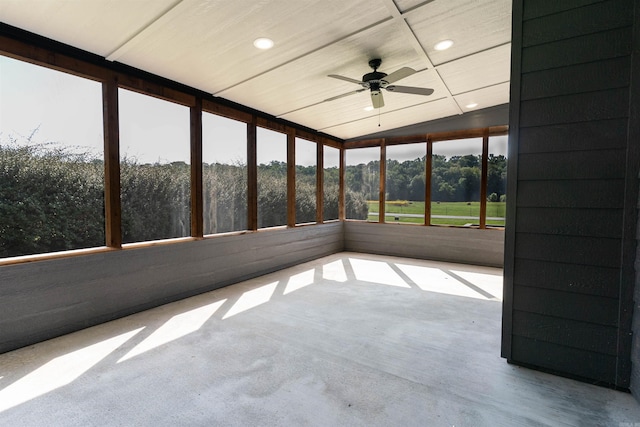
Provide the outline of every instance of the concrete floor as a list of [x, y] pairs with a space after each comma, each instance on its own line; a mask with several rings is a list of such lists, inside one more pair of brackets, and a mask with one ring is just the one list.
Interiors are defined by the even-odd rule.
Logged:
[[22, 349], [0, 355], [0, 426], [365, 426], [640, 426], [640, 406], [627, 394], [510, 365], [499, 357], [501, 320], [501, 270], [489, 268], [350, 253], [341, 253]]

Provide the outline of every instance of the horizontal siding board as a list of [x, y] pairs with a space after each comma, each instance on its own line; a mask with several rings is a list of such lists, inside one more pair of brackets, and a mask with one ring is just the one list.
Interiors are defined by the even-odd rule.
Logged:
[[330, 224], [215, 237], [201, 240], [129, 249], [71, 258], [5, 266], [0, 269], [0, 311], [4, 314], [0, 319], [0, 352], [6, 351], [189, 296], [240, 281], [343, 250], [343, 223]]
[[206, 238], [205, 241], [215, 242], [215, 249], [216, 253], [225, 254], [241, 254], [248, 251], [263, 249], [265, 244], [274, 245], [286, 244], [290, 242], [293, 235], [297, 236], [299, 240], [309, 240], [314, 238], [330, 236], [340, 236], [342, 232], [340, 227], [335, 227], [335, 224], [328, 224], [327, 227], [321, 230], [316, 226], [291, 229], [284, 228], [280, 229], [261, 230], [256, 232], [247, 232], [247, 234], [218, 236]]
[[[634, 294], [633, 298], [636, 303], [640, 303], [640, 259], [636, 259], [634, 263], [635, 271], [638, 272], [635, 277]], [[640, 314], [640, 306], [636, 312], [636, 313]], [[640, 250], [637, 251], [639, 252], [638, 256], [640, 256]], [[640, 316], [636, 316], [639, 318], [640, 320]]]
[[516, 232], [515, 257], [544, 261], [569, 263], [608, 267], [619, 267], [621, 260], [621, 244], [620, 239], [592, 237], [586, 237], [538, 234]]
[[385, 246], [373, 245], [369, 242], [353, 241], [347, 241], [345, 244], [348, 251], [379, 254], [384, 255], [401, 256], [411, 258], [424, 259], [449, 262], [497, 267], [501, 267], [503, 262], [503, 251], [497, 248], [492, 251], [487, 251], [481, 252], [476, 249], [475, 253], [471, 250], [460, 245], [449, 245], [441, 244], [439, 250], [433, 247], [421, 248], [417, 248], [401, 244], [389, 245]]
[[[523, 22], [522, 39], [525, 47], [599, 32], [632, 25], [633, 19], [633, 0], [613, 0], [600, 3], [596, 3], [579, 8], [564, 11], [554, 14], [528, 20]], [[568, 21], [572, 24], [567, 25]]]
[[[242, 277], [248, 274], [262, 273], [268, 270], [279, 269], [291, 265], [291, 261], [287, 262], [282, 261], [291, 257], [291, 254], [295, 254], [294, 263], [299, 259], [309, 259], [310, 257], [307, 252], [311, 254], [320, 253], [326, 253], [327, 250], [321, 240], [304, 244], [297, 244], [294, 242], [288, 245], [270, 246], [268, 250], [263, 249], [250, 252], [240, 259], [244, 258], [244, 269]], [[224, 256], [220, 261], [221, 266], [216, 269], [216, 279], [226, 273], [228, 274], [228, 280], [238, 276], [238, 267], [234, 262], [234, 257]], [[282, 264], [274, 264], [273, 259], [280, 259]], [[333, 245], [326, 245], [329, 247], [335, 246]]]
[[622, 209], [579, 209], [557, 208], [543, 208], [523, 207], [517, 209], [516, 226], [518, 232], [524, 233], [547, 234], [576, 236], [618, 238], [622, 238]]
[[630, 386], [629, 388], [632, 395], [637, 396], [640, 392], [640, 371], [636, 370], [637, 369], [632, 369], [630, 379]]
[[515, 263], [513, 282], [518, 285], [548, 289], [579, 294], [593, 295], [609, 298], [617, 298], [619, 293], [619, 284], [620, 268], [593, 266], [516, 258]]
[[516, 202], [519, 207], [577, 208], [623, 209], [624, 180], [564, 180], [546, 181], [520, 180], [518, 184], [518, 198]]
[[520, 105], [521, 111], [521, 127], [544, 126], [564, 123], [585, 122], [627, 117], [629, 113], [629, 93], [627, 89], [621, 88], [602, 91], [567, 95], [549, 98], [522, 101]]
[[[633, 346], [638, 351], [631, 355], [640, 363], [640, 336], [636, 333], [634, 335]], [[632, 320], [632, 324], [631, 329], [633, 331], [640, 331], [640, 316], [634, 316]], [[634, 300], [633, 309], [635, 313], [640, 312], [640, 303]]]
[[486, 230], [415, 226], [392, 224], [375, 224], [349, 221], [345, 223], [345, 250], [349, 251], [401, 256], [423, 259], [427, 259], [495, 266], [502, 266], [504, 255], [504, 232], [499, 230]]
[[522, 364], [531, 365], [565, 375], [575, 376], [608, 384], [615, 384], [616, 358], [617, 357], [568, 347], [556, 344], [543, 342], [518, 336], [513, 336], [512, 347], [512, 360]]
[[602, 2], [602, 0], [564, 0], [560, 1], [556, 0], [536, 0], [534, 1], [525, 1], [523, 7], [523, 21], [532, 19], [547, 15], [556, 14], [565, 11], [578, 8], [592, 4]]
[[375, 236], [386, 235], [393, 236], [390, 240], [396, 240], [401, 242], [405, 239], [415, 239], [423, 242], [427, 239], [434, 238], [450, 239], [464, 241], [475, 241], [482, 242], [487, 241], [502, 242], [504, 239], [504, 232], [500, 230], [485, 230], [435, 226], [429, 227], [412, 225], [371, 223], [356, 221], [347, 221], [345, 224], [345, 239], [355, 234]]
[[525, 180], [570, 180], [593, 179], [623, 179], [625, 175], [626, 157], [626, 150], [622, 149], [607, 150], [547, 153], [521, 153], [518, 158], [518, 179]]
[[[403, 244], [415, 246], [426, 246], [430, 245], [430, 240], [435, 240], [444, 242], [448, 241], [456, 245], [464, 244], [477, 246], [499, 244], [503, 243], [503, 231], [489, 230], [482, 233], [474, 233], [478, 230], [473, 230], [445, 229], [445, 231], [450, 231], [450, 235], [438, 233], [431, 233], [432, 230], [427, 227], [418, 227], [409, 235], [405, 235], [396, 230], [387, 228], [377, 227], [377, 229], [357, 229], [351, 230], [345, 234], [345, 240], [350, 241], [360, 241], [379, 244], [381, 246], [389, 244]], [[470, 231], [467, 236], [462, 235], [457, 231]]]
[[617, 328], [595, 324], [515, 310], [513, 316], [513, 334], [535, 340], [557, 344], [583, 350], [615, 356], [617, 351]]
[[590, 92], [618, 88], [628, 87], [630, 82], [630, 74], [631, 62], [628, 57], [620, 57], [607, 60], [546, 70], [541, 70], [521, 75], [521, 100], [529, 100], [578, 93]]
[[605, 326], [616, 327], [618, 320], [618, 300], [613, 298], [605, 298], [598, 296], [579, 294], [539, 288], [514, 285], [514, 310], [589, 323]]
[[[291, 253], [286, 243], [271, 245], [265, 242], [270, 251], [261, 250], [245, 251], [242, 257], [234, 253], [216, 254], [209, 260], [192, 257], [191, 245], [181, 247], [182, 251], [178, 250], [178, 246], [173, 245], [130, 251], [128, 258], [118, 260], [118, 266], [136, 265], [134, 271], [125, 270], [124, 276], [118, 271], [118, 275], [133, 283], [141, 283], [153, 288], [149, 293], [149, 299], [156, 295], [161, 298], [172, 295], [183, 286], [179, 283], [185, 280], [185, 271], [188, 276], [190, 289], [217, 285], [225, 268], [229, 269], [229, 279], [265, 271], [280, 266], [275, 260], [281, 263], [292, 262], [307, 258], [305, 251], [313, 251], [328, 252], [329, 248], [336, 248], [336, 242], [341, 245], [339, 235], [327, 239], [301, 240], [289, 243], [296, 246], [296, 251]], [[88, 274], [80, 265], [73, 269], [78, 272], [76, 277], [70, 279], [46, 281], [46, 285], [42, 286], [43, 276], [30, 274], [32, 285], [29, 290], [34, 295], [41, 297], [45, 303], [51, 298], [59, 301], [64, 298], [63, 303], [73, 304], [78, 294], [82, 294], [89, 285], [104, 285], [105, 281], [114, 279], [113, 274], [108, 279], [100, 276], [85, 278]], [[120, 292], [124, 298], [130, 288], [123, 286], [108, 286], [103, 289], [109, 294]], [[206, 247], [216, 246], [214, 241], [204, 245], [194, 242], [199, 249], [198, 253], [208, 252]], [[180, 268], [175, 268], [168, 260], [174, 254], [180, 258]], [[18, 291], [13, 295], [17, 298], [24, 297], [29, 301], [33, 300], [32, 295]], [[49, 277], [56, 278], [64, 274], [63, 270], [57, 272], [51, 271], [47, 273]], [[165, 263], [159, 264], [158, 260], [163, 260], [174, 269], [165, 268]], [[60, 293], [60, 288], [66, 289], [66, 293]], [[9, 297], [10, 292], [2, 295]], [[108, 259], [107, 264], [115, 260]], [[20, 290], [25, 291], [21, 285]], [[39, 283], [41, 288], [36, 288]]]
[[519, 154], [531, 153], [560, 152], [566, 151], [575, 152], [586, 150], [613, 149], [626, 149], [627, 119], [623, 118], [616, 119], [545, 126], [521, 129], [519, 136]]
[[527, 47], [522, 49], [522, 73], [528, 73], [534, 71], [563, 67], [576, 64], [586, 63], [630, 55], [632, 48], [632, 32], [630, 26], [608, 31], [559, 41], [536, 46]]

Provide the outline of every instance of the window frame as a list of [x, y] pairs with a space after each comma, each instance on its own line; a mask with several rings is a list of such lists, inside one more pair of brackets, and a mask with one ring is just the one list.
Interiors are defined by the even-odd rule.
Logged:
[[[380, 203], [378, 223], [384, 223], [386, 187], [386, 165], [387, 159], [386, 150], [388, 146], [427, 142], [427, 151], [425, 177], [425, 220], [423, 225], [430, 226], [464, 228], [493, 229], [504, 230], [504, 226], [487, 226], [486, 221], [487, 216], [486, 211], [487, 183], [488, 167], [487, 163], [489, 150], [488, 145], [490, 137], [508, 135], [508, 125], [454, 131], [430, 133], [418, 135], [383, 138], [345, 142], [343, 152], [353, 149], [372, 147], [380, 147]], [[433, 144], [442, 141], [450, 141], [470, 138], [482, 138], [481, 180], [480, 187], [480, 220], [478, 226], [470, 227], [451, 225], [441, 225], [431, 224], [431, 192]], [[349, 221], [373, 222], [364, 220], [345, 219]], [[419, 225], [406, 223], [402, 225]], [[343, 177], [345, 172], [342, 172]]]
[[[345, 154], [347, 149], [374, 146], [381, 147], [380, 164], [382, 169], [386, 166], [385, 146], [416, 142], [427, 142], [427, 154], [426, 176], [431, 177], [431, 143], [442, 140], [466, 138], [481, 135], [485, 137], [507, 135], [509, 126], [504, 126], [355, 141], [345, 141], [221, 99], [164, 78], [120, 65], [81, 51], [71, 49], [35, 36], [29, 41], [20, 40], [14, 36], [0, 35], [0, 55], [96, 81], [102, 84], [103, 132], [104, 136], [105, 246], [101, 247], [7, 258], [0, 259], [0, 265], [5, 265], [166, 244], [185, 242], [231, 234], [225, 233], [203, 236], [202, 163], [202, 110], [247, 123], [247, 219], [247, 232], [257, 231], [257, 195], [256, 126], [286, 133], [288, 138], [287, 167], [287, 227], [303, 227], [323, 224], [324, 180], [323, 149], [327, 146], [339, 149], [339, 213], [337, 221], [345, 221]], [[122, 88], [190, 107], [191, 211], [190, 236], [157, 241], [122, 244], [121, 222], [118, 88]], [[314, 142], [317, 146], [316, 224], [295, 224], [295, 140], [296, 136]], [[430, 203], [425, 203], [425, 225], [430, 225]], [[380, 203], [384, 204], [384, 180], [381, 184]], [[426, 200], [430, 200], [430, 181], [425, 187]], [[377, 222], [384, 222], [384, 205]], [[484, 181], [481, 187], [486, 193], [486, 172], [483, 172]], [[386, 177], [383, 169], [380, 175], [381, 181]], [[485, 207], [484, 228], [487, 228]], [[242, 235], [246, 231], [234, 232]]]

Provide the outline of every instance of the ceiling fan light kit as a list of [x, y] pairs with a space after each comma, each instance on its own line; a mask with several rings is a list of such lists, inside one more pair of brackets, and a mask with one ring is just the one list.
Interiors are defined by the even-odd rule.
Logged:
[[360, 85], [362, 89], [354, 91], [327, 99], [324, 101], [330, 101], [361, 92], [365, 90], [370, 90], [372, 104], [374, 108], [380, 108], [384, 106], [384, 99], [381, 90], [384, 89], [390, 92], [395, 92], [419, 95], [428, 96], [432, 94], [435, 90], [428, 88], [424, 88], [405, 86], [390, 85], [390, 84], [407, 77], [416, 73], [414, 69], [407, 67], [403, 67], [390, 74], [379, 72], [378, 69], [382, 62], [380, 58], [374, 58], [369, 61], [369, 66], [373, 68], [373, 72], [368, 73], [363, 76], [361, 81], [347, 77], [332, 74], [327, 77], [329, 77]]

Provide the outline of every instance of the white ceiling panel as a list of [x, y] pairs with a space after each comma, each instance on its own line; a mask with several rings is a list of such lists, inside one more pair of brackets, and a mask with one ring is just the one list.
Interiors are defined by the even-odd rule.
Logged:
[[[286, 0], [264, 0], [206, 1], [186, 0], [170, 16], [138, 38], [132, 40], [120, 56], [111, 58], [140, 68], [159, 70], [162, 75], [199, 88], [209, 92], [216, 93], [328, 45], [360, 29], [390, 17], [389, 13], [382, 3], [378, 4], [363, 0], [344, 2], [340, 0], [309, 0], [302, 2]], [[259, 37], [270, 37], [276, 45], [268, 51], [260, 51], [253, 46], [253, 41]]]
[[[406, 19], [415, 34], [431, 60], [436, 65], [440, 64], [510, 42], [511, 34], [511, 6], [512, 0], [458, 0], [454, 1], [438, 0], [427, 4], [407, 14]], [[448, 39], [454, 41], [453, 47], [444, 51], [437, 51], [433, 48], [437, 42]]]
[[[450, 116], [457, 114], [457, 108], [451, 99], [446, 98], [395, 111], [380, 115], [374, 114], [361, 120], [325, 129], [322, 131], [324, 132], [344, 139], [355, 138], [359, 136], [396, 128]], [[378, 126], [378, 120], [380, 120], [380, 126]]]
[[[369, 59], [379, 57], [383, 61], [380, 70], [389, 73], [404, 66], [420, 69], [424, 63], [413, 49], [405, 44], [396, 22], [387, 22], [331, 45], [305, 57], [222, 92], [219, 95], [263, 111], [270, 111], [280, 115], [316, 104], [328, 98], [360, 89], [359, 85], [328, 77], [329, 74], [336, 74], [359, 80], [364, 74], [372, 71], [368, 64]], [[415, 75], [397, 83], [408, 84], [415, 79]], [[344, 98], [332, 102], [335, 106], [345, 102]], [[430, 85], [434, 85], [433, 78], [427, 80]], [[366, 96], [364, 92], [353, 97]], [[331, 62], [327, 58], [337, 58]], [[325, 119], [318, 117], [321, 122]]]
[[455, 96], [455, 99], [464, 111], [470, 111], [470, 109], [465, 107], [472, 103], [479, 104], [471, 109], [475, 110], [508, 103], [510, 91], [509, 82], [493, 86]]
[[181, 0], [77, 0], [55, 1], [30, 0], [0, 0], [0, 21], [105, 57], [124, 43], [146, 26], [162, 15]]
[[489, 50], [441, 65], [437, 69], [450, 91], [455, 95], [474, 90], [480, 88], [510, 81], [510, 53], [511, 45], [507, 44]]

